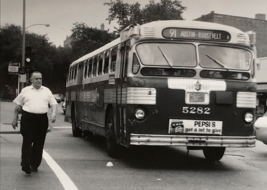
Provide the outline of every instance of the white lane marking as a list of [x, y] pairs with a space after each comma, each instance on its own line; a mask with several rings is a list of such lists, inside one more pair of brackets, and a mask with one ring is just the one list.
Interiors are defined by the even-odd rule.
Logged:
[[60, 181], [63, 186], [65, 190], [78, 190], [78, 188], [76, 187], [72, 181], [68, 176], [61, 168], [53, 159], [44, 149], [43, 152], [43, 157], [47, 163], [54, 172]]
[[72, 128], [71, 126], [63, 126], [61, 127], [51, 127], [54, 128], [60, 128], [64, 129], [65, 127], [65, 129]]

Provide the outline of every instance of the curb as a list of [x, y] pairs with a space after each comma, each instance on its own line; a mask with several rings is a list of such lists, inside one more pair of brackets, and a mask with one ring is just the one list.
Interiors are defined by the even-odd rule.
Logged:
[[3, 131], [1, 132], [0, 130], [0, 134], [20, 134], [20, 132], [18, 131]]

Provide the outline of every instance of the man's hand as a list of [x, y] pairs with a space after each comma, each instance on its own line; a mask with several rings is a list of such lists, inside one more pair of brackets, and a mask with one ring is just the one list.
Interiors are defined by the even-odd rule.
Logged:
[[14, 118], [13, 116], [12, 126], [14, 130], [18, 127], [18, 121], [17, 123], [18, 119], [18, 116], [21, 112], [22, 111], [22, 107], [20, 105], [16, 105], [14, 112]]
[[14, 118], [12, 122], [12, 126], [14, 130], [18, 127], [18, 125], [17, 118]]
[[53, 123], [56, 121], [56, 114], [52, 114], [51, 117], [50, 121]]

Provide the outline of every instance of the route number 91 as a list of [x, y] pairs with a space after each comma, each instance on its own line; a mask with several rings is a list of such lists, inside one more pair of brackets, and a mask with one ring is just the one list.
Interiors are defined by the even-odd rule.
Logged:
[[210, 114], [210, 108], [208, 107], [203, 107], [205, 108], [201, 107], [183, 107], [182, 109], [182, 113], [187, 114]]

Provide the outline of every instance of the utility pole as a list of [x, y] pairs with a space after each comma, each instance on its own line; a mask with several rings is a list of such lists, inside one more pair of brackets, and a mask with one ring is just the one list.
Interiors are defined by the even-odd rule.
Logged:
[[[25, 7], [26, 3], [26, 0], [23, 0], [23, 20], [22, 35], [22, 58], [21, 67], [24, 68], [25, 68], [25, 21], [26, 19], [25, 20], [26, 5]], [[21, 88], [22, 90], [24, 86], [24, 82], [21, 82]]]

